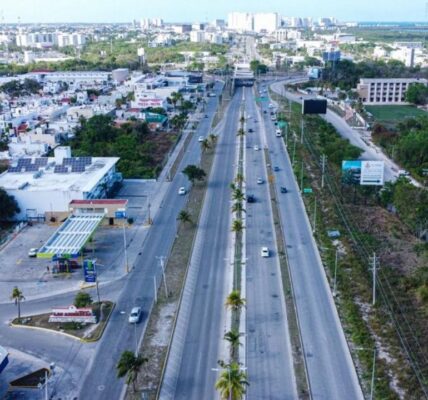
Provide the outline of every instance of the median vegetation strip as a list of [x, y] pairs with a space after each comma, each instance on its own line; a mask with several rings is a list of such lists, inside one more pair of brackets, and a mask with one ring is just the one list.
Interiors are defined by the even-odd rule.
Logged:
[[[363, 388], [366, 393], [370, 393], [374, 349], [376, 349], [374, 394], [378, 399], [423, 398], [426, 366], [423, 360], [424, 355], [426, 308], [421, 307], [415, 295], [413, 275], [420, 274], [426, 252], [422, 247], [419, 256], [408, 242], [417, 244], [418, 240], [412, 236], [408, 227], [394, 216], [379, 206], [379, 192], [377, 188], [352, 186], [342, 182], [340, 164], [343, 159], [353, 159], [349, 156], [355, 151], [353, 146], [330, 139], [338, 135], [333, 127], [318, 117], [305, 118], [304, 146], [290, 134], [288, 148], [291, 157], [295, 159], [294, 168], [296, 178], [303, 187], [312, 189], [312, 193], [303, 196], [308, 214], [316, 232], [315, 237], [321, 252], [322, 259], [333, 290], [337, 287], [335, 299]], [[376, 281], [377, 289], [377, 299], [375, 307], [371, 305], [373, 282], [370, 258], [375, 252], [380, 262]], [[290, 119], [291, 131], [299, 132], [300, 122], [299, 107], [293, 103], [293, 112]], [[321, 188], [320, 155], [328, 153], [329, 162], [326, 169], [325, 187]], [[339, 230], [340, 238], [329, 238], [328, 231]], [[315, 202], [317, 212], [314, 216]], [[331, 145], [335, 142], [340, 145]]]
[[[180, 301], [186, 278], [188, 266], [192, 255], [193, 243], [197, 232], [199, 219], [207, 187], [207, 181], [200, 181], [193, 184], [189, 194], [188, 203], [178, 216], [179, 223], [177, 235], [165, 268], [165, 275], [168, 291], [167, 296], [162, 284], [158, 291], [157, 301], [154, 305], [148, 321], [140, 352], [143, 358], [148, 360], [144, 365], [142, 374], [138, 375], [135, 385], [135, 392], [132, 386], [128, 386], [125, 399], [141, 399], [144, 392], [147, 400], [156, 399], [164, 368], [166, 364], [168, 351], [171, 342]], [[215, 153], [216, 137], [211, 137], [210, 146], [202, 154], [200, 167], [209, 177]]]
[[[272, 208], [276, 239], [278, 256], [280, 265], [282, 282], [286, 307], [288, 327], [293, 354], [293, 363], [296, 379], [297, 392], [301, 400], [310, 398], [310, 396], [304, 356], [304, 350], [302, 344], [296, 308], [295, 306], [293, 290], [285, 245], [285, 239], [283, 234], [277, 201], [278, 200], [273, 179], [268, 179], [269, 183], [269, 189]], [[265, 158], [268, 172], [268, 176], [273, 176], [272, 165], [269, 154], [269, 150], [265, 148]]]

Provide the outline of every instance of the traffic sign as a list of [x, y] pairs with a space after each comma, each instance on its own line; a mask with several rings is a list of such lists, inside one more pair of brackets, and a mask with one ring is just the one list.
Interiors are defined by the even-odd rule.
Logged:
[[303, 191], [303, 193], [308, 193], [308, 194], [313, 192], [312, 188], [304, 188]]
[[256, 102], [267, 102], [270, 100], [266, 97], [256, 97]]
[[285, 121], [278, 121], [278, 127], [281, 128], [281, 129], [286, 127], [287, 126], [287, 122]]

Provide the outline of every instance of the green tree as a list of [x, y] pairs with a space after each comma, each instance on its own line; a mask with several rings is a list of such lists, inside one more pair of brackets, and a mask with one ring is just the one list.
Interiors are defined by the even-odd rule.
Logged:
[[245, 213], [246, 211], [243, 206], [242, 203], [243, 202], [235, 202], [232, 207], [232, 212], [236, 213], [240, 213], [244, 212]]
[[148, 362], [148, 358], [145, 358], [140, 355], [134, 355], [134, 353], [130, 351], [124, 351], [122, 354], [116, 367], [118, 379], [126, 376], [126, 383], [129, 385], [131, 382], [133, 387], [134, 392], [136, 392], [136, 388], [135, 383], [143, 365]]
[[220, 392], [221, 400], [241, 400], [246, 392], [246, 388], [249, 384], [245, 371], [242, 371], [240, 366], [237, 362], [233, 362], [229, 364], [226, 364], [222, 362], [218, 362], [223, 369], [223, 372], [221, 373], [219, 378], [216, 383], [215, 388]]
[[14, 197], [7, 194], [7, 192], [2, 188], [0, 188], [0, 221], [6, 221], [14, 217], [14, 215], [20, 212], [20, 209]]
[[189, 180], [193, 183], [197, 180], [202, 181], [206, 176], [206, 174], [204, 170], [195, 165], [188, 165], [182, 172], [187, 176]]
[[242, 345], [240, 342], [240, 333], [236, 330], [232, 329], [224, 334], [224, 340], [228, 341], [230, 345], [230, 358], [234, 360], [237, 354], [237, 350], [240, 345]]
[[83, 292], [84, 291], [79, 291], [76, 295], [74, 301], [74, 305], [78, 308], [86, 307], [92, 304], [93, 301], [92, 298], [89, 293]]
[[200, 144], [202, 153], [205, 153], [208, 149], [212, 148], [211, 147], [210, 143], [208, 139], [204, 139]]
[[407, 102], [418, 105], [423, 105], [427, 104], [428, 100], [428, 88], [425, 84], [421, 83], [415, 83], [410, 85], [406, 92], [406, 96], [405, 97]]
[[180, 222], [185, 223], [192, 223], [192, 221], [190, 213], [185, 210], [181, 210], [177, 218]]
[[252, 60], [250, 63], [250, 68], [254, 73], [255, 74], [266, 74], [268, 70], [268, 69], [267, 65], [261, 63], [260, 61], [256, 60]]
[[232, 195], [232, 199], [236, 201], [243, 201], [245, 198], [245, 196], [241, 189], [237, 188], [235, 190], [234, 188]]
[[20, 322], [21, 318], [21, 302], [26, 299], [25, 298], [22, 291], [16, 286], [12, 289], [11, 300], [13, 300], [18, 309], [18, 322]]
[[218, 137], [218, 136], [212, 133], [208, 136], [209, 142], [210, 140], [211, 145], [215, 145], [217, 141]]

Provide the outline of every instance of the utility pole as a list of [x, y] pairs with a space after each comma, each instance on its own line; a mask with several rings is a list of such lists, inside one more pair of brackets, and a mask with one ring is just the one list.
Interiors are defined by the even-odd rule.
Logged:
[[317, 200], [315, 195], [314, 200], [314, 208], [313, 225], [313, 233], [317, 232], [316, 231], [316, 221], [317, 205]]
[[375, 376], [375, 372], [376, 354], [376, 345], [374, 348], [373, 354], [372, 371], [371, 387], [370, 400], [373, 400], [374, 398], [374, 392]]
[[292, 161], [292, 165], [294, 165], [295, 159], [296, 146], [297, 138], [295, 134], [294, 135], [294, 141], [293, 150]]
[[335, 266], [334, 275], [333, 292], [333, 297], [336, 297], [337, 281], [337, 276], [338, 258], [338, 250], [336, 247], [335, 256]]
[[303, 117], [302, 115], [301, 122], [301, 144], [303, 144], [304, 128], [304, 122]]
[[376, 276], [377, 264], [377, 260], [376, 253], [374, 252], [372, 257], [370, 257], [372, 273], [373, 275], [373, 286], [372, 301], [372, 305], [374, 306], [376, 302]]
[[125, 219], [123, 219], [123, 225], [122, 223], [123, 232], [124, 250], [125, 271], [128, 275], [129, 271], [128, 261], [127, 248], [126, 236], [125, 225]]
[[161, 268], [162, 270], [163, 279], [165, 292], [165, 296], [168, 297], [168, 293], [166, 281], [165, 270], [165, 256], [158, 256], [157, 259], [159, 259]]
[[301, 193], [303, 193], [303, 173], [304, 163], [302, 160], [301, 165], [301, 178], [300, 176], [301, 180], [300, 178], [301, 182], [300, 189], [301, 189]]
[[322, 171], [321, 182], [321, 188], [324, 188], [325, 172], [326, 163], [327, 157], [324, 153], [322, 156], [321, 154], [321, 167]]
[[157, 302], [157, 286], [156, 275], [153, 276], [154, 282], [154, 297], [156, 304]]

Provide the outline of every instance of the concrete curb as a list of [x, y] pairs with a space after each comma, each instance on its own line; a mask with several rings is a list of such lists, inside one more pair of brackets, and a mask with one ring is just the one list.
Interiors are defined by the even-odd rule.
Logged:
[[89, 339], [81, 338], [65, 332], [58, 331], [51, 329], [40, 327], [25, 325], [16, 324], [12, 322], [9, 323], [9, 326], [16, 328], [20, 328], [37, 330], [61, 335], [66, 336], [75, 340], [77, 340], [83, 343], [92, 343], [96, 342], [101, 339], [104, 332], [115, 307], [115, 303], [112, 303], [112, 308], [107, 318], [98, 338], [96, 339]]

